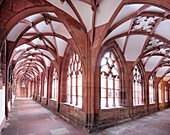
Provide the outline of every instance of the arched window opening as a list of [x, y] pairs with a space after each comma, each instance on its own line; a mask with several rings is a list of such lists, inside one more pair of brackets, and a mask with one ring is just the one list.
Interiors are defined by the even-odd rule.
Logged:
[[133, 74], [133, 105], [135, 106], [139, 105], [143, 105], [144, 104], [143, 100], [144, 102], [144, 93], [142, 85], [142, 79], [141, 72], [138, 66], [137, 65], [134, 67]]
[[162, 103], [163, 102], [163, 98], [162, 100], [163, 97], [162, 94], [163, 94], [161, 89], [162, 89], [161, 85], [161, 81], [158, 86], [159, 96], [159, 103]]
[[52, 99], [54, 100], [58, 100], [58, 77], [55, 67], [53, 73], [52, 87]]
[[41, 89], [41, 79], [39, 82], [39, 95], [40, 97]]
[[155, 102], [155, 94], [154, 83], [154, 79], [152, 74], [149, 79], [149, 102], [150, 104], [154, 104]]
[[168, 85], [166, 85], [165, 88], [165, 102], [168, 102]]
[[113, 50], [108, 51], [110, 52], [105, 53], [101, 60], [100, 67], [101, 65], [100, 74], [100, 78], [101, 84], [100, 82], [101, 92], [101, 98], [100, 103], [101, 109], [110, 108], [112, 108], [120, 106], [120, 95], [119, 97], [120, 91], [120, 82], [119, 67], [117, 59], [116, 60], [114, 53], [113, 55]]
[[47, 78], [45, 76], [44, 85], [44, 97], [47, 98]]
[[82, 108], [82, 72], [81, 61], [78, 55], [74, 52], [70, 59], [70, 61], [67, 74], [67, 99], [68, 103], [74, 106], [76, 106], [80, 108]]

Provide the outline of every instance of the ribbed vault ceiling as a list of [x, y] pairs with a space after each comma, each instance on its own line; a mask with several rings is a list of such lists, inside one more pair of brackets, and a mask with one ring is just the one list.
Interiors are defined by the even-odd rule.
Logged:
[[[86, 33], [90, 33], [94, 32], [94, 36], [97, 32], [97, 29], [106, 25], [108, 29], [100, 35], [100, 40], [102, 40], [100, 46], [104, 45], [110, 41], [115, 40], [119, 46], [126, 60], [136, 62], [141, 60], [146, 71], [151, 72], [156, 72], [156, 77], [169, 76], [170, 68], [170, 36], [169, 32], [170, 28], [170, 11], [151, 5], [141, 4], [132, 4], [120, 6], [122, 0], [95, 0], [97, 1], [89, 0], [46, 0], [47, 4], [55, 6], [57, 10], [62, 10], [78, 22], [82, 26]], [[45, 68], [49, 67], [51, 63], [58, 64], [59, 60], [59, 57], [63, 57], [66, 47], [72, 44], [72, 36], [61, 20], [55, 13], [49, 12], [42, 12], [30, 16], [22, 20], [12, 29], [7, 38], [8, 41], [18, 42], [12, 56], [12, 60], [16, 63], [14, 74], [33, 79], [38, 73], [43, 72]], [[96, 31], [93, 31], [95, 27]]]

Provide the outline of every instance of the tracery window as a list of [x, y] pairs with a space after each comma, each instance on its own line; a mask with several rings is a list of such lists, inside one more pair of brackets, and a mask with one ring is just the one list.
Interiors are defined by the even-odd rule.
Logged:
[[101, 96], [100, 103], [101, 109], [117, 107], [120, 106], [120, 80], [119, 71], [119, 67], [117, 59], [113, 53], [113, 50], [109, 50], [111, 51], [106, 52], [102, 58], [101, 60], [100, 67], [101, 65], [100, 72], [100, 78], [101, 84], [100, 82], [101, 92]]
[[44, 85], [44, 97], [47, 98], [47, 78], [45, 76]]
[[41, 79], [39, 82], [39, 96], [41, 92]]
[[154, 104], [155, 102], [155, 95], [154, 82], [153, 75], [151, 75], [149, 79], [149, 102], [150, 104]]
[[74, 52], [70, 59], [70, 62], [68, 67], [67, 78], [67, 91], [68, 89], [67, 95], [68, 103], [74, 106], [76, 106], [80, 108], [82, 108], [82, 70], [81, 61], [77, 53]]
[[58, 100], [58, 77], [55, 67], [53, 73], [52, 87], [52, 99], [57, 100]]
[[165, 88], [165, 102], [168, 102], [168, 85], [166, 85]]
[[138, 66], [137, 65], [134, 67], [133, 74], [133, 104], [134, 106], [139, 105], [143, 105], [144, 104], [143, 100], [144, 102], [144, 93], [142, 85], [142, 79], [141, 72]]
[[158, 86], [159, 96], [159, 103], [162, 103], [163, 101], [163, 100], [162, 97], [163, 99], [162, 93], [163, 95], [161, 88], [161, 84], [160, 82]]

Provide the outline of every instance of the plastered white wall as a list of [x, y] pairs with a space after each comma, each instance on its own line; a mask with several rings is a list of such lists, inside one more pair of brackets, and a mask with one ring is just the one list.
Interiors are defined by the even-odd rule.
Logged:
[[0, 89], [0, 125], [1, 125], [5, 117], [5, 87], [4, 85], [2, 89]]

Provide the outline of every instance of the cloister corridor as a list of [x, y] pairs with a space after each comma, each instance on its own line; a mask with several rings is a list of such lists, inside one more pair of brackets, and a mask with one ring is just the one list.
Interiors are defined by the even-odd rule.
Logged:
[[170, 0], [0, 0], [0, 135], [170, 135]]

